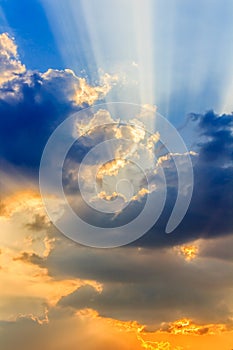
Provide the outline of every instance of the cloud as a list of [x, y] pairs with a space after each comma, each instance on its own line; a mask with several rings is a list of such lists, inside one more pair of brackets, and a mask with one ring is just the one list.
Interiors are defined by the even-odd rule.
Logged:
[[23, 65], [19, 59], [17, 52], [17, 47], [15, 43], [13, 38], [11, 38], [7, 33], [3, 33], [1, 34], [0, 35], [0, 86], [2, 87], [4, 83], [5, 83], [14, 79], [19, 75], [25, 72], [26, 70], [25, 66]]
[[[147, 176], [156, 171], [155, 177], [159, 177], [158, 173], [155, 169], [157, 164], [154, 158], [154, 149], [155, 145], [159, 140], [159, 133], [150, 134], [146, 131], [145, 126], [142, 122], [135, 119], [130, 119], [129, 124], [125, 124], [124, 119], [124, 114], [122, 111], [122, 122], [114, 117], [108, 110], [101, 109], [96, 112], [89, 111], [77, 120], [74, 132], [79, 139], [68, 154], [63, 171], [63, 182], [66, 193], [71, 197], [77, 198], [80, 188], [84, 192], [89, 204], [94, 204], [95, 208], [105, 211], [112, 205], [114, 213], [111, 220], [114, 221], [115, 212], [120, 212], [131, 201], [139, 201], [149, 193], [157, 189], [156, 185], [151, 185], [148, 190]], [[108, 218], [104, 218], [104, 214], [100, 221], [105, 222]], [[87, 156], [83, 162], [84, 166], [79, 166], [85, 156]], [[99, 149], [93, 148], [97, 144], [101, 145]], [[94, 213], [88, 216], [93, 217], [97, 215]], [[145, 169], [145, 173], [142, 171], [142, 165]], [[78, 177], [78, 169], [82, 169], [80, 171]], [[76, 206], [80, 208], [80, 202]], [[82, 207], [85, 207], [84, 202]]]
[[54, 307], [47, 311], [44, 318], [39, 318], [29, 314], [21, 315], [14, 321], [0, 322], [1, 330], [1, 340], [4, 345], [4, 349], [9, 350], [16, 348], [29, 350], [33, 346], [35, 350], [43, 348], [47, 350], [51, 350], [55, 349], [60, 350], [66, 349], [71, 350], [77, 349], [77, 345], [85, 350], [99, 350], [109, 348], [116, 350], [126, 350], [130, 348], [137, 350], [145, 349], [156, 350], [183, 350], [188, 348], [194, 350], [203, 346], [216, 350], [222, 347], [228, 349], [232, 339], [232, 331], [221, 324], [196, 324], [190, 320], [186, 319], [178, 320], [172, 323], [162, 325], [156, 330], [152, 331], [135, 321], [120, 321], [112, 318], [102, 317], [95, 310], [89, 309], [84, 309], [74, 313], [69, 309]]
[[189, 318], [201, 323], [221, 323], [230, 324], [233, 310], [233, 306], [229, 291], [232, 286], [231, 277], [233, 270], [233, 265], [229, 261], [212, 258], [202, 253], [208, 245], [206, 240], [193, 242], [193, 246], [199, 246], [199, 254], [195, 259], [186, 261], [179, 251], [169, 248], [157, 250], [153, 249], [127, 247], [115, 249], [94, 249], [81, 247], [65, 238], [61, 238], [55, 241], [52, 251], [43, 262], [36, 261], [29, 257], [30, 263], [34, 263], [47, 268], [52, 277], [62, 279], [67, 275], [76, 278], [91, 280], [95, 279], [103, 286], [100, 294], [91, 285], [83, 286], [60, 300], [59, 305], [63, 307], [70, 307], [76, 310], [91, 308], [97, 310], [101, 316], [114, 318], [122, 320], [136, 320], [140, 323], [156, 327], [162, 322], [169, 322], [183, 318]]
[[[128, 197], [125, 193], [121, 193], [121, 213], [111, 217], [111, 224], [116, 225], [125, 223], [126, 216], [135, 217], [139, 212], [140, 200], [142, 209], [145, 203], [147, 193], [161, 188], [161, 178], [156, 170], [156, 166], [161, 166], [166, 175], [167, 193], [167, 199], [164, 211], [160, 219], [151, 230], [134, 244], [138, 246], [158, 247], [179, 245], [202, 237], [209, 238], [232, 233], [232, 174], [233, 170], [232, 165], [233, 144], [232, 139], [232, 115], [218, 115], [211, 111], [201, 115], [192, 114], [188, 117], [194, 123], [189, 123], [190, 129], [194, 129], [197, 136], [191, 150], [186, 154], [168, 153], [160, 147], [159, 140], [160, 136], [156, 133], [149, 137], [144, 133], [141, 124], [134, 127], [114, 124], [103, 129], [98, 128], [97, 117], [104, 123], [114, 122], [109, 112], [102, 110], [88, 120], [83, 120], [82, 125], [78, 124], [78, 133], [89, 130], [87, 135], [80, 141], [75, 150], [68, 155], [69, 160], [64, 172], [64, 183], [66, 193], [72, 196], [72, 190], [76, 197], [78, 190], [77, 165], [95, 144], [113, 138], [120, 141], [125, 138], [132, 140], [129, 144], [121, 142], [120, 147], [116, 147], [114, 153], [109, 146], [108, 151], [112, 153], [115, 159], [104, 164], [97, 173], [100, 194], [93, 198], [96, 168], [101, 164], [101, 157], [105, 152], [94, 154], [81, 177], [86, 191], [91, 197], [90, 201], [95, 203], [96, 207], [100, 206], [100, 199], [105, 199], [106, 206], [116, 198], [117, 191], [116, 184], [123, 176], [129, 179], [135, 191], [130, 197], [132, 203], [125, 209], [125, 203]], [[171, 235], [165, 235], [166, 224], [176, 199], [178, 179], [174, 159], [178, 165], [183, 178], [187, 176], [187, 155], [192, 159], [194, 175], [194, 191], [190, 206], [183, 221]], [[77, 205], [73, 204], [73, 208], [82, 216], [85, 211], [85, 219], [93, 224], [109, 222], [109, 215], [101, 214], [91, 211], [77, 199]], [[136, 170], [129, 161], [130, 158], [137, 163], [139, 158], [143, 159], [143, 164], [146, 168], [146, 174], [150, 181], [151, 187], [149, 190], [143, 174]], [[185, 198], [188, 188], [183, 186], [180, 194]], [[159, 161], [155, 165], [152, 161], [155, 151]], [[120, 160], [126, 157], [127, 161]], [[188, 177], [186, 183], [190, 183]], [[144, 187], [145, 191], [140, 192]], [[143, 153], [145, 149], [147, 154]]]
[[200, 251], [199, 253], [202, 257], [209, 258], [226, 261], [233, 262], [233, 253], [232, 249], [233, 239], [233, 235], [230, 235], [226, 237], [218, 237], [214, 239], [211, 239], [205, 242], [206, 243], [202, 242]]
[[[210, 111], [202, 115], [191, 114], [190, 117], [193, 122], [193, 127], [197, 134], [195, 143], [191, 146], [193, 150], [190, 154], [193, 162], [194, 178], [194, 189], [191, 203], [186, 215], [181, 223], [171, 235], [164, 235], [164, 229], [170, 212], [174, 204], [176, 196], [177, 180], [176, 170], [172, 161], [172, 157], [177, 157], [182, 165], [182, 156], [170, 154], [160, 158], [162, 165], [165, 170], [168, 189], [166, 206], [162, 216], [156, 225], [152, 228], [148, 234], [141, 238], [136, 244], [140, 245], [155, 246], [177, 245], [200, 238], [209, 238], [223, 235], [232, 234], [232, 206], [233, 184], [232, 176], [233, 170], [232, 164], [233, 150], [233, 136], [232, 132], [233, 120], [232, 115], [218, 115], [212, 111]], [[185, 170], [185, 163], [183, 167]]]
[[13, 194], [6, 196], [3, 197], [0, 202], [0, 217], [4, 217], [7, 218], [11, 217], [14, 213], [30, 210], [38, 216], [42, 217], [42, 212], [44, 215], [44, 208], [41, 197], [38, 191], [32, 190], [20, 190], [18, 191], [13, 193]]
[[59, 301], [62, 296], [69, 294], [80, 286], [87, 284], [93, 285], [97, 290], [101, 290], [101, 284], [93, 280], [83, 280], [69, 276], [65, 278], [59, 279], [53, 278], [46, 267], [46, 260], [50, 253], [54, 249], [57, 237], [53, 234], [49, 232], [52, 228], [49, 220], [45, 219], [45, 213], [41, 198], [36, 191], [25, 190], [5, 197], [2, 203], [2, 211], [0, 217], [1, 236], [0, 239], [0, 267], [1, 291], [0, 316], [1, 320], [12, 320], [16, 318], [20, 315], [33, 315], [34, 319], [43, 320], [45, 317], [45, 309], [54, 305]]
[[210, 167], [212, 162], [213, 163], [220, 166], [230, 166], [233, 158], [233, 136], [232, 132], [233, 122], [233, 114], [227, 114], [219, 115], [210, 110], [206, 114], [200, 115], [194, 113], [190, 114], [190, 118], [198, 122], [198, 127], [202, 137], [203, 135], [203, 140], [198, 143], [199, 148], [200, 160], [201, 161], [206, 163], [207, 162]]
[[[203, 239], [191, 245], [199, 247], [199, 252], [195, 259], [188, 262], [175, 249], [165, 247], [161, 249], [129, 247], [114, 249], [93, 249], [79, 246], [59, 234], [52, 225], [44, 225], [43, 216], [38, 217], [36, 207], [31, 196], [22, 193], [24, 205], [20, 207], [18, 201], [21, 196], [7, 197], [14, 211], [3, 219], [9, 226], [0, 226], [8, 238], [9, 248], [1, 245], [1, 282], [4, 286], [1, 290], [1, 299], [4, 304], [2, 308], [1, 339], [6, 349], [13, 350], [16, 338], [20, 348], [25, 349], [30, 345], [24, 343], [25, 332], [31, 336], [25, 338], [31, 345], [36, 341], [38, 348], [44, 347], [49, 350], [54, 348], [63, 350], [65, 340], [67, 349], [74, 350], [78, 345], [87, 350], [102, 348], [119, 338], [120, 333], [125, 341], [115, 342], [116, 349], [122, 349], [130, 343], [134, 349], [142, 349], [142, 344], [156, 348], [164, 346], [173, 350], [180, 346], [192, 345], [194, 350], [204, 344], [208, 345], [212, 342], [229, 344], [232, 334], [228, 329], [232, 323], [233, 307], [231, 295], [233, 266], [230, 260], [221, 258], [222, 252], [217, 258], [213, 240], [208, 250], [208, 241]], [[9, 229], [11, 224], [19, 236], [13, 236]], [[45, 238], [53, 240], [47, 249], [44, 243]], [[215, 244], [220, 247], [224, 245], [224, 238]], [[60, 336], [60, 344], [56, 341], [58, 332]], [[84, 307], [95, 311], [84, 311]], [[38, 231], [42, 223], [43, 229]], [[19, 245], [16, 251], [16, 241]], [[33, 223], [27, 227], [26, 223]], [[29, 232], [29, 239], [25, 241]], [[20, 219], [20, 225], [16, 224]], [[108, 335], [106, 339], [105, 331]]]
[[[208, 324], [217, 323], [231, 323], [233, 307], [229, 292], [232, 287], [232, 256], [226, 247], [225, 240], [230, 244], [231, 222], [230, 210], [231, 206], [231, 177], [230, 152], [224, 161], [211, 157], [208, 161], [210, 166], [206, 166], [206, 161], [202, 154], [202, 150], [212, 140], [209, 135], [204, 135], [207, 121], [203, 122], [205, 116], [197, 116], [195, 126], [201, 136], [190, 155], [193, 160], [195, 176], [195, 185], [198, 191], [194, 191], [194, 195], [189, 212], [183, 222], [174, 234], [168, 235], [164, 233], [163, 224], [176, 195], [175, 191], [177, 183], [176, 171], [172, 158], [176, 157], [185, 173], [185, 166], [184, 155], [177, 153], [161, 156], [160, 161], [165, 170], [168, 183], [168, 206], [160, 222], [142, 239], [136, 242], [134, 246], [111, 250], [97, 250], [81, 247], [64, 238], [56, 241], [53, 248], [43, 262], [35, 262], [30, 255], [28, 261], [47, 268], [51, 275], [57, 278], [63, 278], [68, 275], [74, 278], [93, 280], [94, 278], [104, 286], [101, 293], [96, 292], [91, 286], [84, 286], [63, 298], [58, 302], [61, 307], [79, 310], [86, 307], [95, 309], [103, 316], [126, 320], [134, 319], [141, 323], [152, 325], [164, 321], [169, 322], [186, 317], [197, 322]], [[208, 132], [215, 135], [216, 128], [224, 128], [228, 130], [231, 126], [229, 122], [231, 116], [224, 117], [222, 126], [220, 121], [212, 115], [209, 121]], [[187, 257], [197, 253], [194, 260], [186, 261]], [[110, 166], [111, 171], [115, 171], [113, 162]], [[103, 173], [109, 170], [107, 166], [103, 168]], [[53, 227], [49, 228], [57, 236]], [[225, 248], [228, 255], [224, 259]], [[220, 199], [217, 203], [215, 195]], [[230, 237], [223, 237], [227, 233]], [[193, 243], [183, 244], [188, 241]], [[177, 249], [172, 248], [177, 245]]]
[[226, 325], [222, 324], [198, 325], [188, 319], [181, 319], [168, 324], [169, 325], [163, 324], [163, 329], [172, 334], [193, 334], [198, 335], [213, 334], [225, 332], [227, 331], [227, 329]]
[[68, 116], [72, 113], [92, 104], [99, 100], [103, 99], [117, 80], [117, 76], [111, 76], [107, 73], [102, 76], [99, 83], [94, 86], [89, 85], [85, 78], [78, 77], [72, 70], [68, 69], [62, 70], [50, 69], [44, 73], [26, 70], [25, 66], [19, 61], [17, 53], [17, 47], [14, 41], [6, 32], [0, 35], [0, 51], [1, 55], [0, 66], [0, 113], [1, 117], [0, 124], [0, 158], [12, 164], [26, 168], [37, 168], [39, 164], [43, 149], [52, 131]]
[[[6, 320], [15, 318], [21, 313], [32, 313], [39, 317], [44, 314], [45, 305], [55, 305], [62, 296], [69, 294], [74, 290], [75, 290], [85, 282], [78, 279], [71, 279], [67, 278], [62, 280], [56, 280], [50, 277], [46, 269], [35, 265], [41, 263], [43, 258], [34, 253], [24, 253], [18, 256], [15, 256], [11, 249], [3, 249], [1, 256], [1, 268], [0, 272], [1, 276], [1, 299], [2, 303], [1, 318]], [[29, 263], [29, 255], [31, 260], [36, 264], [29, 264]]]
[[104, 349], [123, 350], [127, 350], [130, 346], [136, 350], [141, 350], [140, 342], [138, 341], [135, 329], [136, 323], [134, 327], [129, 323], [122, 323], [115, 320], [101, 318], [95, 311], [89, 310], [85, 310], [79, 313], [74, 313], [67, 309], [53, 308], [48, 313], [48, 323], [39, 324], [33, 315], [28, 315], [22, 316], [13, 322], [0, 322], [1, 332], [1, 344], [3, 344], [5, 350], [11, 350], [17, 347], [19, 349], [30, 350], [32, 346], [36, 350], [44, 349], [49, 350], [73, 350], [79, 348], [86, 350], [100, 350]]
[[104, 98], [112, 88], [112, 84], [116, 83], [118, 79], [116, 75], [112, 76], [106, 73], [100, 77], [100, 85], [93, 86], [89, 85], [85, 78], [81, 78], [75, 75], [73, 71], [69, 69], [61, 70], [50, 69], [44, 73], [40, 73], [40, 77], [42, 78], [42, 82], [48, 92], [52, 92], [54, 96], [61, 97], [65, 103], [71, 102], [78, 106], [88, 106], [93, 105], [96, 101]]
[[185, 260], [190, 261], [196, 258], [198, 254], [198, 246], [194, 245], [183, 245], [181, 246], [175, 247], [175, 250], [180, 254], [184, 256]]

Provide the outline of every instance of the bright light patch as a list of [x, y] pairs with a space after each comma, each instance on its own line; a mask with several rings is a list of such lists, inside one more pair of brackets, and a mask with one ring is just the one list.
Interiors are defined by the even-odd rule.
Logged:
[[197, 246], [193, 245], [184, 245], [177, 248], [175, 248], [178, 252], [178, 254], [183, 256], [184, 257], [186, 261], [190, 261], [196, 258], [199, 250]]

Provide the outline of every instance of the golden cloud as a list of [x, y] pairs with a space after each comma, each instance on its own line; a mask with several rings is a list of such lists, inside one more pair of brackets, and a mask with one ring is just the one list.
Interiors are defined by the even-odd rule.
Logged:
[[34, 210], [39, 214], [44, 214], [44, 208], [41, 197], [39, 193], [39, 192], [31, 190], [20, 190], [11, 195], [7, 196], [3, 199], [0, 202], [0, 216], [7, 218], [11, 217], [14, 213], [30, 209], [30, 210]]
[[173, 248], [178, 252], [178, 254], [183, 256], [184, 257], [186, 261], [190, 261], [194, 259], [198, 256], [199, 249], [198, 246], [194, 245], [183, 245], [181, 246]]
[[168, 324], [168, 325], [164, 327], [167, 327], [166, 331], [169, 333], [177, 335], [197, 335], [199, 336], [209, 334], [209, 335], [213, 335], [220, 334], [227, 331], [227, 328], [225, 324], [212, 324], [200, 325], [196, 324], [191, 320], [187, 318], [183, 318], [183, 319], [178, 320]]
[[77, 105], [81, 105], [85, 104], [92, 105], [98, 100], [103, 98], [108, 94], [111, 89], [113, 84], [115, 84], [118, 79], [117, 75], [112, 76], [106, 73], [101, 77], [99, 86], [90, 86], [84, 78], [78, 78], [78, 83], [80, 84], [74, 85], [74, 89], [75, 91], [72, 99]]
[[12, 250], [3, 248], [0, 257], [1, 262], [0, 277], [1, 281], [0, 285], [0, 295], [2, 303], [8, 303], [15, 298], [25, 300], [25, 305], [23, 304], [19, 307], [26, 310], [31, 307], [26, 302], [28, 297], [31, 301], [33, 297], [38, 306], [34, 311], [35, 304], [32, 305], [30, 313], [17, 313], [14, 308], [11, 310], [9, 305], [9, 314], [8, 319], [15, 319], [19, 317], [23, 317], [30, 318], [39, 323], [44, 323], [48, 322], [47, 314], [41, 311], [46, 304], [50, 308], [56, 305], [61, 298], [70, 294], [80, 287], [87, 285], [91, 285], [96, 291], [101, 292], [102, 290], [102, 285], [96, 281], [80, 279], [76, 278], [72, 279], [67, 278], [56, 280], [50, 276], [47, 269], [31, 263], [31, 260], [42, 262], [44, 259], [33, 252], [29, 253], [25, 252], [15, 257]]
[[106, 175], [109, 176], [117, 176], [119, 172], [119, 170], [123, 168], [128, 164], [129, 164], [129, 160], [128, 162], [127, 160], [118, 158], [119, 159], [115, 159], [104, 164], [99, 168], [97, 175], [97, 181], [102, 181], [104, 176]]
[[[91, 86], [93, 85], [88, 84], [87, 79], [76, 76], [73, 70], [69, 69], [60, 70], [54, 69], [49, 69], [44, 73], [40, 76], [49, 84], [55, 83], [57, 81], [58, 84], [63, 86], [69, 100], [80, 106], [86, 104], [90, 106], [94, 104], [98, 99], [103, 99], [109, 92], [114, 84], [118, 81], [118, 77], [115, 75], [110, 75], [106, 73], [101, 76], [99, 81], [99, 85]], [[56, 86], [53, 87], [56, 88]]]

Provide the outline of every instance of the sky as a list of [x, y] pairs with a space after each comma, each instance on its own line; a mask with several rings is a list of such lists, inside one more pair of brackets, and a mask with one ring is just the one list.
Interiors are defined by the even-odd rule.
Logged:
[[0, 348], [4, 350], [108, 350], [218, 350], [233, 350], [233, 234], [232, 230], [233, 86], [233, 4], [231, 0], [194, 1], [176, 0], [98, 0], [32, 0], [0, 0]]

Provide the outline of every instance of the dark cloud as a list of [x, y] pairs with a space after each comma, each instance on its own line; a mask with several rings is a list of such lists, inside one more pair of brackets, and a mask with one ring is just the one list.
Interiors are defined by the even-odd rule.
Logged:
[[219, 260], [223, 260], [231, 262], [233, 262], [233, 252], [232, 248], [233, 242], [233, 235], [229, 235], [231, 236], [220, 238], [211, 239], [207, 241], [206, 242], [206, 243], [201, 246], [200, 254], [202, 257], [209, 258], [213, 258]]
[[218, 115], [213, 111], [209, 111], [203, 115], [198, 115], [192, 114], [189, 116], [193, 119], [198, 121], [198, 125], [201, 136], [204, 136], [204, 141], [198, 144], [199, 148], [199, 160], [206, 164], [213, 163], [223, 165], [231, 165], [230, 163], [233, 159], [233, 136], [232, 132], [233, 122], [233, 114], [227, 115], [228, 114]]
[[37, 71], [29, 71], [21, 62], [17, 53], [17, 46], [13, 39], [6, 32], [0, 35], [0, 49], [1, 53], [0, 66], [0, 159], [23, 168], [30, 168], [38, 170], [38, 168], [44, 147], [50, 135], [60, 123], [72, 113], [93, 104], [97, 100], [104, 98], [111, 88], [112, 78], [109, 74], [102, 75], [100, 85], [90, 86], [86, 80], [75, 75], [73, 71], [69, 69], [62, 70], [50, 69], [44, 73]]
[[[199, 238], [208, 238], [231, 234], [233, 225], [232, 215], [233, 211], [233, 168], [232, 164], [233, 150], [233, 137], [232, 133], [233, 121], [233, 115], [218, 115], [212, 111], [210, 111], [202, 115], [191, 114], [189, 117], [191, 121], [196, 121], [193, 124], [189, 123], [189, 127], [195, 130], [197, 135], [195, 144], [193, 144], [193, 149], [198, 153], [189, 155], [193, 161], [194, 183], [194, 187], [193, 196], [187, 213], [180, 225], [170, 234], [165, 234], [165, 228], [176, 199], [178, 182], [177, 173], [172, 157], [176, 157], [177, 161], [181, 163], [181, 169], [185, 174], [185, 163], [182, 164], [182, 159], [182, 155], [173, 155], [162, 163], [166, 175], [167, 187], [168, 191], [166, 205], [162, 215], [158, 221], [151, 230], [136, 242], [132, 245], [152, 247], [172, 246], [193, 240]], [[138, 215], [145, 203], [146, 197], [143, 197], [140, 202], [136, 201], [131, 203], [121, 214], [116, 216], [97, 212], [87, 208], [87, 205], [79, 199], [76, 206], [70, 201], [75, 211], [86, 221], [92, 224], [103, 227], [114, 227], [127, 223], [132, 218]], [[68, 194], [78, 193], [77, 179], [72, 179], [72, 176], [65, 172], [64, 180], [65, 190]], [[70, 166], [69, 162], [66, 163]]]
[[83, 257], [82, 264], [73, 255], [73, 262], [69, 261], [66, 273], [70, 270], [71, 264], [76, 264], [76, 275], [84, 275], [104, 281], [103, 290], [100, 294], [90, 286], [82, 287], [68, 296], [61, 299], [59, 304], [66, 307], [71, 306], [76, 309], [80, 309], [88, 307], [95, 309], [103, 316], [126, 320], [135, 319], [142, 323], [151, 324], [158, 324], [163, 321], [175, 320], [184, 317], [189, 317], [204, 322], [216, 322], [220, 319], [226, 323], [231, 314], [231, 307], [227, 302], [228, 289], [232, 285], [230, 278], [232, 271], [232, 266], [224, 263], [221, 267], [218, 263], [218, 268], [224, 268], [224, 275], [220, 274], [214, 263], [209, 264], [205, 261], [184, 264], [182, 259], [168, 252], [156, 253], [146, 251], [139, 253], [133, 250], [119, 252], [109, 252], [97, 258], [94, 253], [88, 258], [92, 263], [93, 268], [83, 268], [87, 260]]
[[[202, 240], [199, 257], [190, 262], [184, 260], [183, 256], [178, 254], [176, 250], [170, 248], [159, 249], [128, 247], [123, 247], [115, 249], [97, 249], [81, 247], [67, 239], [57, 236], [53, 249], [47, 258], [38, 260], [34, 256], [22, 255], [25, 262], [33, 263], [48, 269], [49, 275], [55, 279], [72, 278], [78, 278], [97, 281], [103, 285], [103, 290], [100, 294], [91, 286], [84, 286], [59, 301], [59, 305], [64, 308], [71, 307], [75, 310], [86, 308], [96, 309], [103, 317], [112, 317], [124, 320], [136, 320], [141, 323], [158, 326], [163, 321], [169, 322], [179, 318], [188, 317], [202, 323], [222, 322], [229, 323], [233, 308], [232, 301], [229, 297], [229, 290], [233, 287], [232, 280], [233, 266], [228, 259], [217, 258], [213, 246], [208, 249], [208, 240]], [[224, 237], [217, 245], [223, 245]]]
[[[50, 135], [57, 125], [69, 115], [73, 111], [72, 103], [66, 99], [64, 94], [62, 99], [61, 93], [54, 94], [54, 91], [47, 88], [46, 83], [39, 73], [33, 73], [27, 76], [23, 76], [6, 84], [0, 91], [0, 157], [16, 165], [24, 167], [38, 167], [43, 149]], [[6, 89], [14, 92], [11, 94], [6, 93]]]
[[193, 195], [190, 206], [184, 219], [174, 232], [168, 235], [164, 233], [167, 221], [176, 197], [175, 189], [177, 185], [171, 187], [169, 184], [175, 184], [176, 170], [173, 165], [166, 169], [166, 175], [168, 182], [168, 189], [167, 204], [163, 214], [157, 224], [146, 235], [136, 242], [137, 245], [155, 246], [172, 245], [178, 244], [200, 238], [208, 238], [230, 234], [232, 233], [233, 223], [232, 215], [233, 211], [233, 168], [232, 164], [233, 150], [233, 136], [232, 132], [233, 122], [233, 115], [223, 115], [219, 116], [212, 111], [210, 111], [203, 115], [198, 115], [192, 114], [191, 119], [195, 120], [199, 137], [193, 147], [198, 152], [198, 156], [193, 158], [194, 182], [194, 188]]
[[[89, 286], [82, 287], [76, 291], [60, 300], [59, 305], [65, 307], [72, 307], [76, 309], [91, 308], [96, 310], [104, 317], [111, 317], [123, 320], [130, 320], [135, 319], [142, 324], [153, 325], [157, 328], [161, 322], [167, 322], [186, 317], [197, 320], [202, 323], [209, 322], [217, 322], [220, 320], [227, 323], [232, 314], [231, 310], [224, 300], [227, 295], [227, 290], [223, 287], [216, 289], [217, 281], [213, 285], [214, 290], [209, 289], [204, 280], [205, 275], [202, 271], [199, 279], [196, 272], [190, 269], [194, 281], [188, 278], [184, 270], [180, 273], [175, 273], [172, 278], [170, 273], [157, 275], [152, 278], [150, 283], [131, 283], [105, 284], [102, 293], [98, 293], [93, 287]], [[210, 279], [209, 283], [213, 282]]]

